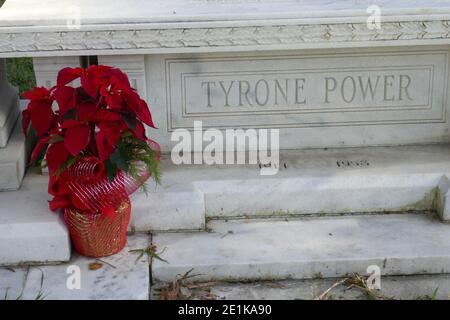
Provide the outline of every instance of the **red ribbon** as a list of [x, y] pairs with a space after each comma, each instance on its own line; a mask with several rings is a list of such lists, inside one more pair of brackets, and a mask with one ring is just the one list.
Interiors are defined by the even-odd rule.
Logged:
[[[141, 164], [137, 163], [139, 179], [137, 179], [122, 171], [118, 170], [114, 179], [110, 180], [107, 175], [103, 163], [97, 157], [83, 157], [78, 160], [68, 169], [63, 172], [58, 176], [50, 175], [49, 188], [49, 193], [55, 197], [49, 203], [50, 209], [54, 211], [61, 208], [74, 208], [87, 213], [101, 213], [103, 217], [113, 218], [115, 209], [135, 191], [142, 186], [151, 175], [151, 173], [145, 164]], [[154, 150], [158, 150], [159, 155], [159, 147], [154, 141], [149, 141], [149, 145]]]

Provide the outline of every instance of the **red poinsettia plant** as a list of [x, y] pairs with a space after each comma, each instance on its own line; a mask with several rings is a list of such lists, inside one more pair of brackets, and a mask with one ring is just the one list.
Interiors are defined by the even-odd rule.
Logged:
[[[82, 192], [76, 194], [70, 169], [77, 166], [79, 172], [89, 163], [94, 163], [111, 183], [120, 184], [124, 189], [127, 182], [125, 176], [133, 178], [136, 185], [143, 185], [144, 179], [151, 175], [159, 181], [159, 145], [147, 137], [144, 125], [155, 128], [148, 105], [131, 86], [127, 75], [118, 68], [100, 65], [93, 65], [87, 68], [64, 68], [58, 74], [56, 86], [50, 89], [39, 87], [25, 93], [24, 97], [29, 100], [28, 107], [23, 112], [22, 118], [24, 134], [30, 134], [30, 130], [37, 136], [38, 141], [31, 155], [31, 163], [47, 164], [49, 172], [49, 192], [53, 197], [49, 204], [51, 210], [62, 208], [73, 208], [78, 210], [91, 211], [96, 208], [100, 211], [108, 211], [108, 206], [96, 207], [90, 206], [88, 201], [80, 201]], [[99, 193], [100, 187], [93, 188], [93, 180], [85, 180], [84, 185], [91, 188], [90, 192]], [[77, 87], [72, 86], [75, 80], [82, 84]], [[142, 174], [142, 166], [148, 174]]]

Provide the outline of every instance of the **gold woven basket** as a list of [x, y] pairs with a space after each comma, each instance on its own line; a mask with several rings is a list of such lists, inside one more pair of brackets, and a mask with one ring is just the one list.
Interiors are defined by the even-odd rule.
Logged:
[[122, 250], [126, 243], [126, 234], [128, 225], [130, 220], [131, 204], [129, 199], [126, 199], [118, 206], [112, 219], [102, 217], [101, 214], [87, 214], [74, 209], [64, 209], [64, 218], [70, 234], [72, 242], [76, 251], [84, 256], [93, 257], [103, 257], [115, 254]]

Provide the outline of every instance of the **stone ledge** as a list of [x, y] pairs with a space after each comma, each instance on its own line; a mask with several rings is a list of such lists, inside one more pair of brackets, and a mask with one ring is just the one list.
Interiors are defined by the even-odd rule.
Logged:
[[140, 1], [124, 6], [117, 3], [105, 5], [102, 1], [95, 3], [102, 9], [96, 10], [89, 1], [79, 2], [81, 27], [66, 24], [74, 18], [70, 10], [72, 3], [64, 2], [39, 3], [39, 8], [34, 8], [33, 3], [24, 0], [6, 4], [0, 13], [0, 57], [27, 56], [54, 56], [96, 54], [150, 54], [184, 52], [242, 51], [265, 50], [379, 46], [448, 44], [450, 40], [450, 6], [422, 1], [409, 5], [403, 5], [399, 2], [382, 2], [383, 28], [368, 29], [366, 21], [369, 15], [366, 11], [367, 6], [374, 3], [350, 4], [346, 3], [334, 5], [330, 2], [319, 3], [312, 1], [288, 1], [281, 3], [277, 1], [259, 1], [257, 6], [247, 3], [238, 6], [226, 3], [196, 2], [175, 1], [168, 4], [146, 6]]
[[[126, 247], [118, 254], [100, 260], [92, 258], [82, 257], [75, 253], [69, 262], [58, 265], [38, 266], [33, 266], [14, 268], [15, 273], [8, 269], [0, 269], [0, 297], [10, 300], [20, 299], [27, 300], [43, 299], [50, 300], [82, 300], [143, 299], [148, 299], [150, 283], [148, 257], [144, 256], [137, 260], [138, 254], [130, 253], [129, 250], [146, 248], [149, 244], [149, 235], [135, 235], [128, 237]], [[79, 289], [66, 287], [70, 278], [75, 276], [75, 267], [79, 267], [81, 284]], [[102, 267], [97, 270], [89, 270], [89, 264], [93, 262], [102, 263]]]
[[135, 231], [162, 231], [185, 230], [203, 230], [205, 227], [205, 212], [203, 194], [197, 190], [194, 189], [189, 191], [167, 191], [149, 192], [147, 195], [141, 192], [138, 192], [132, 196], [132, 214], [129, 229]]
[[21, 125], [18, 121], [9, 140], [9, 141], [5, 148], [0, 148], [0, 191], [7, 190], [17, 190], [20, 186], [26, 169], [26, 165], [28, 149], [26, 141], [21, 129]]
[[390, 21], [394, 20], [406, 21], [410, 18], [425, 17], [432, 20], [450, 14], [450, 3], [446, 1], [435, 1], [417, 0], [408, 2], [379, 0], [375, 1], [343, 1], [311, 0], [230, 0], [220, 1], [198, 0], [152, 0], [151, 6], [141, 0], [129, 0], [125, 3], [100, 0], [94, 3], [88, 0], [77, 0], [76, 7], [72, 10], [73, 1], [67, 0], [44, 0], [39, 3], [29, 0], [16, 0], [5, 3], [0, 14], [2, 27], [56, 27], [67, 26], [67, 19], [73, 18], [75, 9], [79, 9], [79, 17], [83, 25], [94, 26], [102, 24], [110, 25], [174, 23], [178, 24], [202, 22], [208, 24], [215, 22], [231, 22], [235, 24], [246, 22], [266, 20], [286, 20], [297, 19], [303, 21], [316, 23], [339, 20], [345, 22], [366, 21], [368, 16], [367, 7], [371, 5], [378, 5], [382, 10], [383, 20]]
[[[17, 93], [14, 89], [13, 92], [9, 91], [5, 94], [4, 92], [0, 91], [0, 97], [5, 100], [1, 102], [6, 104], [6, 108], [3, 111], [7, 112], [3, 115], [3, 122], [0, 126], [0, 149], [6, 147], [11, 134], [19, 116], [19, 101]], [[0, 111], [4, 105], [0, 105]]]
[[402, 275], [450, 273], [450, 225], [442, 223], [434, 216], [427, 214], [394, 214], [386, 215], [347, 217], [331, 217], [315, 219], [287, 219], [283, 221], [214, 221], [209, 224], [211, 232], [194, 234], [180, 233], [157, 234], [153, 236], [153, 244], [160, 248], [166, 248], [161, 256], [167, 263], [156, 260], [152, 262], [153, 280], [167, 282], [193, 268], [192, 274], [198, 274], [197, 281], [229, 280], [233, 281], [299, 279], [341, 277], [354, 273], [365, 274], [368, 266], [373, 265], [379, 266], [382, 275]]
[[139, 192], [133, 195], [133, 212], [131, 228], [138, 231], [155, 231], [198, 230], [204, 227], [205, 218], [259, 217], [350, 214], [437, 210], [443, 220], [450, 220], [448, 200], [448, 176], [450, 176], [450, 149], [448, 145], [436, 145], [434, 146], [374, 147], [342, 149], [290, 151], [281, 151], [279, 173], [273, 176], [261, 176], [259, 165], [174, 165], [167, 155], [163, 156], [162, 167], [163, 176], [162, 185], [154, 187], [150, 182], [148, 196]]
[[47, 179], [39, 175], [31, 174], [26, 177], [20, 190], [7, 192], [0, 192], [0, 265], [12, 265], [24, 263], [45, 263], [66, 261], [70, 259], [70, 242], [68, 233], [62, 220], [48, 209], [47, 198]]
[[[205, 284], [197, 288], [187, 289], [185, 295], [191, 300], [202, 299], [233, 300], [306, 300], [319, 299], [319, 297], [333, 286], [333, 289], [322, 299], [326, 300], [373, 300], [373, 297], [367, 295], [364, 291], [357, 288], [349, 289], [349, 283], [343, 283], [339, 286], [335, 286], [337, 282], [344, 279], [333, 279], [294, 280], [272, 281], [260, 281], [245, 283], [221, 282], [209, 284]], [[432, 300], [432, 296], [437, 300], [450, 300], [450, 274], [434, 275], [394, 276], [384, 276], [381, 280], [381, 291], [375, 290], [373, 292], [382, 298], [390, 300]], [[160, 298], [160, 292], [161, 288], [167, 288], [168, 283], [159, 283], [152, 286], [152, 299], [156, 300]]]

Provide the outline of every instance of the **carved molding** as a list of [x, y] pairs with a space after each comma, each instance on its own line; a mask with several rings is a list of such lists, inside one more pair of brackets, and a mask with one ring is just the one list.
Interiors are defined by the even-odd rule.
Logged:
[[233, 27], [183, 28], [163, 29], [144, 29], [105, 31], [77, 31], [10, 33], [0, 33], [0, 54], [19, 52], [27, 53], [44, 52], [70, 52], [112, 50], [132, 50], [146, 52], [156, 51], [160, 49], [190, 48], [194, 49], [254, 47], [283, 45], [298, 46], [305, 44], [342, 43], [414, 40], [450, 39], [450, 20], [438, 21], [384, 22], [379, 30], [369, 30], [365, 23], [350, 23], [328, 24], [255, 26]]

